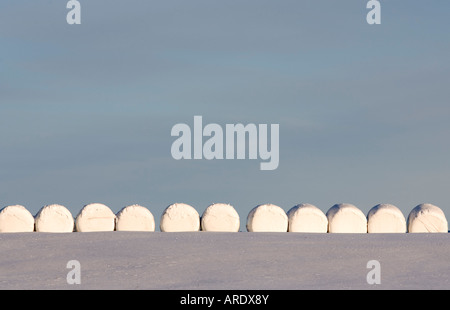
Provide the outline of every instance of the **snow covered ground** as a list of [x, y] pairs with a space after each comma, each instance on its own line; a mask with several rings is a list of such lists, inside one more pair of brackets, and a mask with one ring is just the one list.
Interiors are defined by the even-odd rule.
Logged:
[[[202, 289], [250, 289], [254, 290], [267, 289], [450, 289], [450, 234], [329, 234], [243, 232], [233, 233], [211, 232], [116, 232], [52, 233], [0, 233], [0, 289]], [[368, 284], [366, 278], [371, 269], [366, 267], [369, 260], [379, 260], [381, 284]], [[71, 269], [66, 266], [69, 260], [79, 260], [81, 284], [68, 284], [66, 278]]]

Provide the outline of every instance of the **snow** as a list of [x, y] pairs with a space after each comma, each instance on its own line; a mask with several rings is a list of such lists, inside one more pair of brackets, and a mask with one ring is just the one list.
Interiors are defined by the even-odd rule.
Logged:
[[136, 205], [130, 205], [123, 208], [116, 214], [116, 231], [155, 231], [155, 223], [153, 214], [146, 208], [140, 205], [134, 204]]
[[41, 208], [38, 212], [35, 217], [35, 230], [38, 232], [73, 232], [74, 228], [74, 220], [72, 215], [70, 211], [65, 207], [56, 203], [51, 205], [47, 205]]
[[415, 233], [420, 232], [418, 233], [424, 232], [437, 233], [435, 232], [446, 233], [448, 230], [448, 223], [445, 216], [444, 212], [438, 207], [428, 203], [417, 205], [411, 212], [408, 217], [408, 232]]
[[34, 223], [35, 221], [33, 216], [24, 206], [20, 205], [13, 205], [3, 208], [0, 212], [0, 232], [34, 232]]
[[[320, 210], [309, 204], [296, 205], [287, 214], [277, 205], [259, 205], [250, 211], [247, 224], [249, 229], [258, 232], [225, 232], [199, 231], [200, 223], [198, 212], [191, 206], [184, 204], [173, 204], [166, 209], [161, 219], [162, 231], [172, 231], [181, 227], [190, 232], [114, 231], [114, 219], [133, 222], [133, 218], [150, 213], [146, 208], [136, 205], [126, 207], [115, 215], [106, 205], [91, 204], [84, 207], [76, 218], [77, 232], [65, 233], [46, 233], [42, 229], [61, 231], [58, 221], [65, 217], [72, 217], [61, 205], [44, 206], [36, 216], [36, 224], [42, 232], [32, 232], [35, 222], [30, 212], [20, 205], [6, 207], [0, 211], [0, 231], [20, 231], [0, 235], [0, 289], [216, 289], [227, 290], [252, 289], [257, 290], [270, 289], [450, 289], [450, 270], [448, 262], [450, 255], [450, 238], [448, 233], [385, 233], [396, 226], [405, 218], [394, 205], [380, 204], [370, 210], [367, 217], [355, 206], [347, 204], [336, 204], [327, 213], [331, 232], [341, 231], [363, 232], [364, 222], [378, 232], [350, 234], [287, 232], [288, 221], [292, 232], [296, 230], [296, 216], [313, 224]], [[442, 209], [430, 204], [421, 204], [412, 210], [408, 218], [409, 232], [447, 232], [448, 224]], [[370, 285], [367, 281], [368, 261], [379, 261], [381, 268], [381, 284]], [[76, 260], [81, 264], [81, 284], [67, 284], [68, 262]], [[215, 217], [223, 219], [234, 207], [224, 204], [215, 204], [201, 217], [207, 220], [209, 212]], [[95, 232], [93, 228], [107, 230]], [[51, 226], [43, 225], [48, 220]], [[274, 232], [263, 232], [270, 228]]]
[[328, 221], [326, 216], [320, 209], [313, 205], [305, 203], [294, 206], [287, 212], [288, 220], [288, 232], [307, 232], [326, 233], [328, 228]]
[[[0, 234], [0, 289], [223, 289], [227, 290], [242, 289], [445, 289], [450, 289], [450, 270], [448, 260], [450, 256], [450, 234], [338, 234], [219, 232], [191, 232], [187, 233], [137, 232], [116, 231], [112, 232], [94, 232], [62, 234], [32, 233]], [[381, 268], [381, 285], [369, 285], [366, 280], [369, 270], [366, 263], [371, 260], [379, 260]], [[80, 261], [81, 284], [68, 285], [66, 279], [69, 270], [66, 266], [70, 260]]]
[[329, 209], [326, 214], [328, 221], [328, 233], [367, 233], [367, 221], [366, 217], [363, 212], [354, 205], [345, 203], [336, 204]]
[[368, 226], [368, 233], [406, 233], [406, 221], [404, 216], [402, 212], [395, 206], [391, 204], [379, 204], [370, 209], [367, 216]]
[[161, 217], [160, 224], [160, 230], [163, 232], [173, 232], [200, 231], [200, 217], [198, 213], [195, 208], [187, 204], [183, 203], [176, 203], [167, 207], [164, 211]]
[[240, 227], [240, 220], [239, 215], [232, 205], [227, 204], [219, 203], [214, 203], [206, 208], [201, 218], [201, 226], [203, 231], [219, 231], [238, 232]]
[[257, 206], [250, 211], [247, 218], [247, 223], [246, 227], [249, 232], [287, 232], [288, 226], [288, 218], [285, 212], [281, 207], [271, 204], [263, 204]]

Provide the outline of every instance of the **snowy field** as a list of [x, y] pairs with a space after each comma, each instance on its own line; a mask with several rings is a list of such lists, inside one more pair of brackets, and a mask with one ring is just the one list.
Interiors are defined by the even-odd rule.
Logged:
[[[326, 234], [242, 232], [236, 233], [202, 232], [176, 233], [150, 232], [113, 232], [61, 233], [0, 233], [0, 289], [186, 289], [190, 290], [217, 289], [233, 290], [324, 289], [450, 289], [450, 234]], [[379, 260], [381, 284], [368, 284], [366, 278], [371, 269], [366, 266], [369, 260]], [[67, 284], [67, 275], [72, 269], [66, 267], [69, 260], [77, 260], [80, 264], [80, 284]]]

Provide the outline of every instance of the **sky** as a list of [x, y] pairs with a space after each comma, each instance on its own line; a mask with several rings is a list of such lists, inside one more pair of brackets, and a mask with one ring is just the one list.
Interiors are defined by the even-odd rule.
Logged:
[[[66, 1], [40, 1], [9, 0], [0, 2], [0, 207], [21, 203], [34, 215], [44, 205], [56, 203], [65, 205], [75, 217], [84, 205], [94, 202], [104, 203], [115, 212], [129, 204], [141, 204], [150, 210], [158, 223], [164, 209], [175, 201], [191, 204], [201, 215], [208, 205], [216, 202], [229, 203], [239, 212], [243, 230], [249, 210], [262, 203], [274, 203], [287, 211], [297, 203], [312, 203], [325, 212], [336, 203], [352, 203], [366, 213], [378, 203], [394, 203], [406, 216], [419, 203], [435, 203], [450, 217], [450, 73], [450, 18], [450, 4], [445, 1], [381, 1], [381, 25], [368, 25], [366, 1], [232, 0], [176, 0], [154, 1], [81, 0], [81, 25], [68, 25]], [[226, 124], [279, 124], [279, 166], [274, 171], [259, 170], [260, 160], [174, 160], [171, 155], [172, 127], [181, 122], [192, 127], [195, 115], [203, 116], [203, 124], [216, 123], [225, 128]]]

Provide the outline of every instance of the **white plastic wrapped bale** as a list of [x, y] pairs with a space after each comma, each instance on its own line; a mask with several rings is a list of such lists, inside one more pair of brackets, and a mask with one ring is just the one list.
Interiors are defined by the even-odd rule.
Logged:
[[176, 203], [167, 207], [164, 211], [161, 217], [160, 224], [160, 230], [163, 232], [175, 232], [200, 231], [200, 217], [196, 209], [189, 205], [184, 203]]
[[285, 211], [281, 207], [271, 204], [263, 204], [257, 206], [250, 211], [247, 218], [247, 222], [246, 227], [249, 232], [287, 232], [288, 226], [288, 218]]
[[404, 216], [400, 209], [393, 205], [389, 204], [378, 204], [371, 209], [368, 213], [367, 218], [367, 227], [368, 233], [406, 233], [406, 221]]
[[336, 204], [329, 209], [326, 214], [328, 221], [328, 233], [367, 233], [367, 221], [366, 217], [362, 211], [355, 206], [351, 204], [341, 203], [343, 204]]
[[99, 203], [94, 203], [86, 205], [82, 208], [80, 212], [77, 216], [75, 223], [77, 232], [87, 232], [110, 231], [114, 231], [115, 221], [115, 215], [110, 208], [103, 204]]
[[305, 204], [300, 204], [293, 207], [287, 212], [288, 220], [288, 231], [291, 232], [321, 233], [327, 233], [328, 227], [328, 221], [326, 216], [320, 209], [315, 206], [311, 204], [303, 203]]
[[20, 205], [13, 205], [3, 208], [0, 212], [0, 232], [34, 232], [34, 217], [24, 206]]
[[70, 211], [65, 207], [61, 205], [57, 204], [51, 204], [53, 205], [48, 205], [41, 208], [36, 215], [35, 220], [35, 228], [37, 232], [51, 232], [56, 233], [73, 232], [74, 228], [74, 220], [72, 215]]
[[408, 217], [408, 232], [413, 233], [448, 233], [448, 223], [444, 213], [440, 208], [431, 204], [427, 203], [425, 204], [421, 204], [415, 207], [410, 213]]
[[146, 208], [140, 205], [135, 204], [127, 206], [120, 210], [116, 215], [116, 231], [155, 231], [155, 222], [153, 214]]
[[239, 232], [240, 223], [240, 219], [238, 214], [232, 205], [220, 203], [216, 203], [207, 207], [207, 208], [202, 215], [201, 220], [201, 226], [203, 231], [214, 231], [235, 232]]

